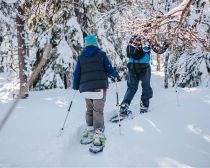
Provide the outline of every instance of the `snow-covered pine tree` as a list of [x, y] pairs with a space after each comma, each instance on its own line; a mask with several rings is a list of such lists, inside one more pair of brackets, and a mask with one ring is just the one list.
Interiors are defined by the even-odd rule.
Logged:
[[[26, 55], [25, 59], [27, 70], [28, 82], [29, 88], [36, 90], [52, 88], [58, 87], [62, 88], [66, 88], [70, 86], [74, 64], [84, 45], [83, 40], [84, 36], [88, 34], [96, 34], [99, 40], [100, 46], [107, 54], [112, 62], [118, 69], [122, 75], [126, 75], [126, 54], [125, 49], [128, 41], [133, 32], [141, 34], [141, 24], [147, 21], [151, 22], [153, 27], [158, 35], [154, 36], [161, 45], [165, 37], [171, 38], [171, 46], [168, 62], [165, 67], [169, 76], [169, 80], [173, 81], [172, 85], [179, 84], [176, 82], [184, 81], [182, 75], [176, 73], [180, 72], [179, 68], [186, 70], [185, 75], [192, 72], [189, 68], [196, 70], [198, 69], [191, 66], [186, 66], [186, 63], [178, 60], [188, 60], [181, 57], [186, 56], [187, 47], [181, 51], [179, 46], [176, 46], [176, 37], [180, 42], [185, 41], [190, 44], [194, 40], [195, 44], [202, 43], [200, 52], [204, 52], [204, 48], [208, 50], [209, 26], [209, 16], [206, 9], [209, 7], [209, 3], [203, 0], [195, 1], [187, 0], [183, 2], [170, 0], [164, 1], [121, 1], [117, 0], [101, 1], [82, 1], [78, 0], [72, 1], [48, 0], [50, 1], [36, 0], [15, 0], [8, 3], [1, 1], [0, 11], [6, 18], [14, 21], [17, 11], [17, 6], [21, 4], [26, 16], [25, 23], [25, 29]], [[3, 29], [2, 42], [1, 46], [6, 44], [7, 39], [5, 34], [8, 30], [3, 23]], [[175, 10], [177, 6], [184, 11], [180, 21], [179, 19], [180, 13]], [[201, 55], [196, 48], [190, 54]], [[188, 27], [186, 37], [181, 33]], [[11, 40], [15, 51], [17, 51], [17, 45]], [[190, 34], [194, 35], [191, 41], [188, 38]], [[183, 62], [184, 69], [177, 62]], [[12, 25], [9, 31], [15, 32]], [[183, 10], [183, 5], [187, 5], [189, 1], [189, 5]], [[205, 61], [209, 55], [204, 53]], [[193, 80], [198, 78], [191, 77], [188, 79]], [[134, 24], [140, 25], [131, 27]], [[14, 53], [13, 58], [17, 58]], [[156, 27], [159, 23], [160, 28]], [[5, 67], [2, 62], [3, 70]], [[182, 3], [182, 7], [178, 5]], [[172, 27], [176, 27], [173, 31]], [[206, 65], [210, 64], [206, 61]]]
[[15, 21], [16, 13], [15, 11], [17, 3], [6, 3], [6, 1], [0, 1], [0, 28], [1, 32], [0, 34], [1, 38], [0, 51], [0, 73], [5, 73], [6, 75], [5, 76], [7, 81], [12, 83], [12, 90], [9, 91], [10, 96], [14, 96], [18, 94], [15, 90], [19, 89], [20, 88], [19, 75], [18, 56], [17, 49], [18, 49], [17, 44], [17, 31]]
[[[189, 36], [189, 40], [187, 41], [189, 42], [184, 45], [183, 52], [176, 61], [176, 63], [172, 65], [173, 69], [173, 76], [171, 73], [170, 77], [174, 76], [176, 84], [181, 87], [193, 87], [197, 86], [201, 84], [201, 76], [202, 74], [200, 70], [200, 66], [205, 57], [209, 54], [206, 54], [205, 44], [203, 44], [203, 46], [198, 44], [198, 42], [194, 43], [193, 35]], [[205, 1], [199, 0], [193, 2], [193, 9], [187, 18], [183, 27], [187, 27], [188, 26], [192, 28], [195, 31], [202, 37], [208, 40], [209, 39], [208, 32], [210, 28], [210, 20], [209, 15], [207, 11], [209, 4], [208, 5]], [[180, 40], [183, 42], [187, 38], [184, 38]], [[172, 57], [177, 57], [177, 55], [172, 54]]]
[[[203, 0], [195, 1], [191, 0], [187, 0], [183, 1], [167, 1], [167, 8], [163, 1], [152, 1], [152, 3], [144, 2], [144, 6], [148, 8], [146, 11], [144, 7], [141, 14], [147, 15], [146, 16], [136, 15], [136, 10], [131, 13], [126, 21], [126, 25], [121, 24], [119, 30], [127, 33], [128, 34], [137, 34], [142, 37], [142, 31], [146, 30], [151, 33], [150, 35], [151, 39], [154, 43], [161, 43], [166, 40], [170, 43], [171, 48], [170, 51], [171, 51], [169, 60], [169, 64], [164, 64], [169, 67], [164, 67], [169, 70], [167, 71], [172, 82], [172, 86], [176, 85], [181, 86], [188, 86], [190, 87], [199, 85], [201, 83], [197, 81], [199, 79], [201, 74], [198, 68], [201, 62], [193, 58], [199, 55], [204, 55], [201, 58], [205, 55], [205, 53], [210, 51], [210, 45], [208, 33], [209, 25], [209, 15], [207, 15], [210, 3]], [[182, 58], [190, 55], [192, 59], [190, 62], [191, 66], [187, 66], [189, 63], [188, 59], [184, 59]], [[189, 80], [192, 82], [181, 83], [185, 81], [184, 78], [186, 79], [186, 75], [190, 75]], [[139, 2], [134, 3], [140, 8], [142, 1]], [[200, 49], [196, 47], [198, 44], [201, 48]], [[179, 63], [182, 62], [182, 65]]]

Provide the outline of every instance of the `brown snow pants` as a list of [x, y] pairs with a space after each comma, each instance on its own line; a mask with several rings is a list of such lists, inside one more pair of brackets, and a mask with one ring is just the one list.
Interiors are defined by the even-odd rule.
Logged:
[[94, 128], [94, 130], [99, 129], [104, 130], [105, 126], [104, 128], [104, 116], [103, 114], [104, 106], [106, 99], [106, 94], [105, 92], [102, 99], [85, 99], [86, 101], [86, 106], [87, 110], [86, 113], [86, 122], [88, 126], [93, 126]]

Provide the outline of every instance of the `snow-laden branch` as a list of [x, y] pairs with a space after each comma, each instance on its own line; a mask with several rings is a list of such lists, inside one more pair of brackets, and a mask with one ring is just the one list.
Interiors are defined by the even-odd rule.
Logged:
[[35, 68], [32, 74], [31, 75], [31, 76], [28, 82], [28, 84], [30, 90], [33, 85], [35, 80], [38, 78], [39, 74], [41, 71], [43, 67], [46, 63], [47, 59], [50, 57], [50, 53], [52, 49], [52, 45], [51, 44], [47, 44], [44, 48], [43, 53], [40, 60], [38, 64]]
[[197, 43], [201, 43], [204, 48], [206, 51], [210, 51], [210, 43], [207, 38], [206, 40], [205, 38], [200, 36], [198, 32], [192, 28], [193, 27], [189, 25], [185, 25], [187, 17], [192, 10], [193, 8], [192, 9], [193, 0], [184, 0], [180, 5], [174, 8], [167, 13], [163, 15], [153, 16], [147, 19], [140, 19], [133, 15], [133, 13], [127, 13], [125, 21], [118, 26], [117, 29], [120, 32], [124, 32], [130, 34], [131, 36], [136, 35], [143, 37], [146, 36], [146, 37], [151, 39], [151, 41], [157, 42], [157, 41], [161, 43], [165, 40], [166, 40], [171, 43], [176, 43], [177, 38], [181, 40], [184, 44], [185, 42], [186, 47], [191, 47], [195, 45]]
[[25, 3], [25, 0], [1, 0], [8, 4], [12, 4], [17, 3], [21, 4]]
[[180, 5], [176, 7], [171, 10], [166, 14], [164, 15], [167, 16], [179, 16], [183, 13], [181, 12], [185, 12], [184, 11], [192, 2], [192, 0], [184, 0]]

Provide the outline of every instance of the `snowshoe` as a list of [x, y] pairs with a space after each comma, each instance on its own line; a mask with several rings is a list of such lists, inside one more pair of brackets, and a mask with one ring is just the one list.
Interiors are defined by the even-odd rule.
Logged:
[[92, 143], [93, 139], [94, 132], [93, 127], [87, 127], [84, 131], [82, 135], [82, 137], [80, 141], [80, 143], [84, 145]]
[[120, 113], [120, 115], [118, 114], [113, 116], [110, 120], [110, 122], [114, 123], [118, 123], [118, 122], [123, 120], [127, 118], [131, 118], [132, 120], [133, 116], [132, 111], [128, 110], [127, 109], [127, 113]]
[[148, 107], [144, 106], [144, 105], [141, 101], [140, 106], [140, 114], [148, 112]]
[[128, 117], [132, 117], [132, 112], [129, 110], [128, 109], [129, 105], [126, 103], [122, 103], [120, 106], [120, 110], [119, 113], [121, 113], [114, 116], [110, 119], [110, 122], [116, 123], [123, 120]]
[[102, 131], [99, 129], [98, 128], [95, 132], [94, 136], [93, 137], [93, 141], [91, 145], [90, 146], [89, 151], [93, 153], [97, 153], [102, 152], [105, 146], [105, 141], [106, 139], [104, 134], [103, 131]]
[[103, 151], [103, 150], [105, 146], [96, 146], [92, 144], [91, 145], [89, 149], [89, 150], [91, 153], [95, 153], [95, 154]]

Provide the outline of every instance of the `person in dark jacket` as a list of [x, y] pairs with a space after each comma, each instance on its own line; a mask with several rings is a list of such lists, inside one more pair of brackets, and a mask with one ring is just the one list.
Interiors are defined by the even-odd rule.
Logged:
[[114, 70], [105, 52], [104, 52], [98, 47], [97, 36], [93, 35], [86, 36], [84, 42], [86, 47], [82, 51], [78, 58], [78, 59], [73, 75], [73, 89], [78, 90], [85, 95], [87, 111], [86, 112], [86, 122], [88, 127], [84, 132], [82, 138], [80, 142], [83, 144], [88, 144], [92, 142], [95, 143], [100, 143], [98, 144], [104, 143], [105, 137], [103, 133], [105, 128], [104, 125], [104, 118], [103, 114], [104, 106], [106, 98], [106, 93], [108, 86], [108, 76], [111, 76], [115, 78], [119, 78], [119, 74]]
[[[161, 54], [167, 50], [169, 44], [165, 43], [161, 46], [157, 44], [152, 44], [152, 42], [148, 39], [144, 37], [135, 36], [133, 37], [132, 37], [127, 48], [127, 55], [135, 51], [129, 51], [129, 45], [135, 41], [134, 45], [138, 45], [138, 47], [143, 47], [140, 49], [144, 49], [142, 51], [144, 54], [142, 58], [136, 59], [132, 58], [128, 55], [129, 59], [128, 60], [128, 71], [127, 86], [127, 90], [124, 96], [124, 98], [120, 106], [120, 114], [123, 118], [124, 117], [128, 116], [128, 109], [131, 102], [135, 94], [138, 89], [139, 82], [141, 81], [142, 91], [140, 105], [140, 113], [144, 113], [148, 111], [149, 105], [149, 101], [152, 97], [153, 95], [153, 91], [150, 84], [151, 75], [150, 58], [150, 52], [151, 48], [155, 53]], [[134, 46], [130, 48], [134, 49]]]

